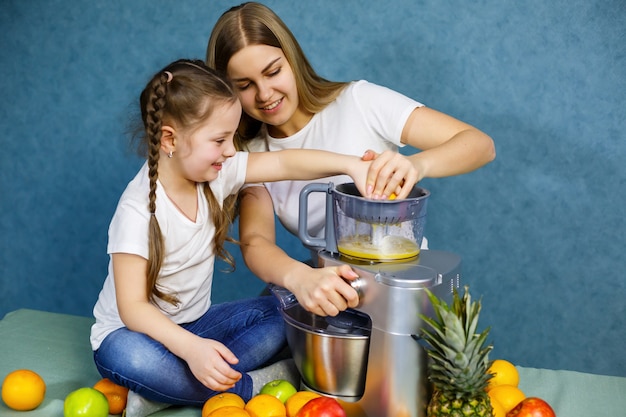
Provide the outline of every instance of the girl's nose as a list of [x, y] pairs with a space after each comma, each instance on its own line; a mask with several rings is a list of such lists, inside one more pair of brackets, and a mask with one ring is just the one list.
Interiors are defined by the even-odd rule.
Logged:
[[235, 155], [236, 151], [233, 140], [229, 140], [225, 146], [224, 150], [223, 151], [223, 156], [229, 158]]

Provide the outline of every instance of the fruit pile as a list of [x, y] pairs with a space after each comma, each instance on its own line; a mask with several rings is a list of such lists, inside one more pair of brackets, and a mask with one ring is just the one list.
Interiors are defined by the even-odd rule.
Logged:
[[428, 367], [428, 377], [434, 386], [433, 394], [427, 408], [427, 417], [438, 417], [462, 415], [468, 417], [555, 417], [555, 413], [546, 402], [538, 398], [526, 398], [525, 394], [518, 388], [519, 376], [517, 369], [511, 363], [501, 359], [490, 362], [488, 356], [493, 346], [487, 343], [489, 328], [477, 333], [481, 302], [472, 300], [469, 291], [467, 286], [462, 297], [455, 288], [451, 304], [426, 290], [434, 310], [435, 316], [431, 317], [420, 315], [428, 328], [422, 329], [421, 335], [427, 346], [427, 353], [431, 360]]
[[[100, 417], [122, 414], [126, 406], [128, 389], [115, 384], [104, 377], [92, 387], [82, 387], [68, 394], [64, 402], [64, 417], [77, 417], [81, 416]], [[44, 400], [46, 389], [46, 385], [42, 377], [34, 371], [26, 369], [20, 369], [11, 372], [6, 376], [2, 384], [2, 400], [9, 408], [19, 411], [28, 411], [36, 409]]]
[[297, 391], [293, 384], [285, 380], [275, 380], [264, 385], [260, 392], [245, 403], [241, 397], [233, 393], [222, 393], [207, 400], [202, 409], [202, 417], [346, 417], [346, 413], [337, 400], [309, 391]]
[[[345, 412], [337, 400], [308, 391], [299, 391], [287, 380], [276, 380], [266, 384], [259, 393], [246, 403], [241, 397], [233, 393], [221, 393], [207, 400], [202, 409], [202, 417], [347, 417]], [[105, 417], [122, 414], [126, 406], [128, 390], [103, 377], [92, 387], [82, 387], [68, 394], [64, 402], [64, 417]], [[5, 378], [2, 385], [2, 399], [9, 408], [20, 411], [28, 411], [36, 408], [44, 401], [46, 385], [42, 377], [32, 370], [21, 369], [9, 373]]]
[[495, 359], [486, 373], [493, 375], [488, 383], [486, 390], [491, 402], [494, 417], [555, 417], [555, 413], [547, 402], [537, 397], [527, 397], [522, 390], [518, 387], [519, 381], [519, 374], [515, 366], [508, 361], [501, 359]]

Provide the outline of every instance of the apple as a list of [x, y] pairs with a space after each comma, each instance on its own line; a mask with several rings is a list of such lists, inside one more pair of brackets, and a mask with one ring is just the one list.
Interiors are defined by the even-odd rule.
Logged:
[[281, 379], [277, 379], [269, 382], [264, 385], [261, 390], [259, 394], [268, 394], [273, 396], [277, 398], [284, 404], [291, 396], [297, 392], [297, 390], [292, 383], [286, 380]]
[[556, 417], [555, 413], [549, 404], [545, 401], [536, 397], [527, 397], [505, 415], [508, 417]]
[[334, 398], [322, 396], [323, 397], [315, 398], [309, 401], [300, 409], [296, 415], [296, 417], [347, 417], [347, 414], [338, 401]]
[[67, 395], [64, 402], [64, 417], [109, 417], [109, 405], [105, 395], [96, 389], [89, 387], [84, 387], [76, 390]]

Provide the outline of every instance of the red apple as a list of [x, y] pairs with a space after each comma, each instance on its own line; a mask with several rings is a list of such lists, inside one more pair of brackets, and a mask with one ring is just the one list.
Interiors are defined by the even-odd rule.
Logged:
[[505, 415], [508, 417], [556, 417], [555, 413], [549, 404], [545, 401], [536, 397], [527, 397]]
[[296, 417], [345, 417], [347, 416], [345, 411], [336, 399], [329, 397], [322, 396], [322, 397], [312, 399], [303, 406], [296, 415]]

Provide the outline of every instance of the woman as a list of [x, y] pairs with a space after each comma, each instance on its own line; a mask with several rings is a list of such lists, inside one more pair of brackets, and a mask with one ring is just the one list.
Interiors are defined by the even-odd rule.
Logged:
[[[316, 74], [290, 30], [272, 10], [261, 4], [250, 2], [231, 8], [220, 17], [211, 34], [207, 50], [207, 64], [229, 77], [234, 84], [244, 112], [238, 132], [243, 146], [250, 150], [275, 150], [293, 148], [313, 148], [363, 156], [366, 160], [376, 158], [370, 169], [393, 177], [387, 185], [372, 184], [368, 187], [374, 198], [384, 199], [394, 193], [401, 198], [406, 196], [415, 183], [426, 177], [443, 177], [471, 172], [495, 159], [494, 143], [488, 135], [469, 125], [386, 88], [363, 81], [345, 83], [325, 80]], [[258, 187], [249, 187], [241, 194], [240, 211], [240, 239], [243, 256], [250, 270], [265, 281], [287, 288], [294, 293], [304, 308], [319, 315], [333, 315], [358, 303], [358, 295], [344, 280], [353, 278], [354, 274], [348, 266], [338, 271], [325, 268], [316, 269], [292, 258], [275, 244], [274, 212], [290, 233], [296, 233], [299, 193], [306, 181], [286, 181]], [[312, 236], [323, 235], [324, 220], [323, 196], [312, 196], [309, 202], [309, 232]], [[397, 148], [407, 144], [422, 151], [408, 157], [398, 153]], [[350, 182], [345, 176], [326, 179], [335, 183]]]

